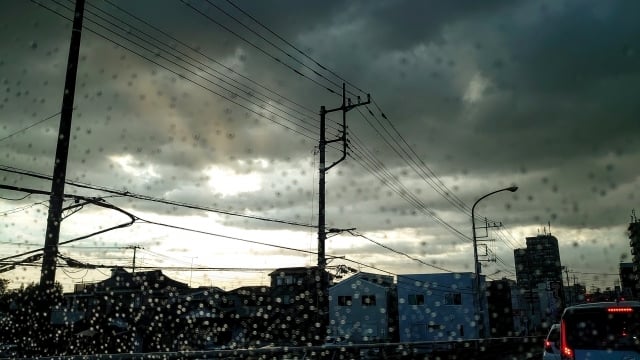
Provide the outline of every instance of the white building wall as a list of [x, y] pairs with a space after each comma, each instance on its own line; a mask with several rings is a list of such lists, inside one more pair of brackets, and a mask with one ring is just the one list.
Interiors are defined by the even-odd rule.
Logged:
[[[400, 341], [450, 341], [454, 340], [478, 338], [478, 329], [475, 312], [474, 279], [474, 273], [443, 273], [439, 274], [418, 274], [398, 275], [397, 287]], [[483, 313], [488, 314], [486, 307], [486, 299], [482, 302], [485, 308]], [[485, 325], [488, 329], [488, 319], [485, 315]]]

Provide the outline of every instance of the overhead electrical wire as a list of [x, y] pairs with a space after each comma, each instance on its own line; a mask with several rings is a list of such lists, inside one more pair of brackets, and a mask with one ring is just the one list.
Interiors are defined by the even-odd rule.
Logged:
[[[274, 99], [264, 95], [251, 88], [249, 90], [243, 89], [219, 76], [225, 76], [225, 75], [201, 61], [178, 49], [174, 49], [169, 45], [162, 42], [143, 31], [128, 23], [112, 15], [97, 7], [93, 7], [106, 15], [124, 24], [127, 28], [125, 29], [102, 16], [95, 13], [90, 10], [84, 10], [88, 13], [96, 17], [119, 30], [140, 40], [150, 45], [159, 44], [164, 47], [163, 51], [178, 60], [201, 71], [225, 84], [230, 86], [243, 93], [249, 97], [253, 97], [263, 102], [268, 106], [276, 107], [268, 101], [284, 106]], [[311, 123], [307, 120], [296, 116], [285, 110], [277, 109], [283, 114], [317, 128], [317, 124]], [[107, 30], [145, 50], [150, 51], [150, 49], [144, 47], [138, 43], [132, 41], [108, 29]], [[230, 92], [232, 96], [242, 97], [235, 92], [212, 82], [215, 85], [225, 90]], [[152, 41], [146, 40], [136, 34], [134, 30], [140, 32]], [[241, 97], [245, 100], [256, 106], [260, 106], [247, 98]], [[299, 112], [300, 115], [304, 116], [308, 119], [317, 120]], [[267, 99], [267, 100], [257, 97], [256, 92]], [[196, 65], [184, 59], [185, 58], [198, 63]], [[90, 19], [94, 23], [106, 29], [107, 28]], [[164, 59], [171, 62], [176, 65], [173, 61], [160, 56]], [[208, 71], [210, 70], [216, 73], [216, 75]], [[288, 108], [294, 111], [298, 112], [296, 109]], [[303, 127], [305, 130], [312, 131], [307, 128]], [[262, 107], [260, 107], [266, 111], [270, 111]], [[178, 55], [172, 53], [177, 51]]]
[[284, 43], [292, 48], [302, 55], [306, 58], [310, 60], [317, 66], [323, 70], [328, 72], [337, 78], [366, 95], [366, 92], [358, 87], [335, 72], [327, 67], [323, 65], [303, 51], [298, 48], [290, 42], [275, 32], [253, 16], [241, 8], [231, 0], [227, 0], [227, 2], [243, 14], [259, 25], [280, 40]]
[[42, 119], [28, 126], [14, 132], [4, 137], [0, 138], [0, 142], [1, 142], [10, 138], [18, 134], [34, 127], [55, 117], [61, 114], [61, 111], [58, 112]]
[[[101, 37], [116, 44], [116, 45], [120, 46], [129, 51], [161, 67], [195, 84], [224, 98], [229, 101], [230, 101], [239, 106], [243, 107], [251, 112], [251, 109], [232, 101], [232, 100], [208, 88], [207, 88], [200, 84], [176, 72], [175, 71], [155, 62], [147, 57], [126, 47], [121, 44], [114, 41], [114, 40], [107, 37], [102, 34], [100, 34], [95, 31], [89, 28], [88, 30]], [[436, 184], [434, 188], [438, 193], [446, 199], [454, 204], [456, 203], [455, 199], [460, 200], [455, 198], [455, 194], [446, 188], [443, 183], [428, 166], [422, 162], [422, 166], [427, 167], [425, 168], [429, 170], [425, 172], [423, 170], [423, 174], [428, 174], [428, 178], [435, 176], [437, 181], [431, 180], [431, 184]], [[465, 235], [456, 230], [441, 219], [441, 224], [451, 229], [454, 229], [457, 234], [463, 238], [469, 239], [467, 238], [469, 237]], [[284, 127], [290, 130], [297, 132], [302, 135], [307, 136], [287, 126], [280, 123], [274, 121], [275, 123]], [[151, 50], [131, 41], [130, 39], [123, 37], [126, 40], [133, 43], [137, 46], [142, 48], [148, 51], [152, 51]], [[99, 24], [94, 21], [93, 22], [118, 36], [122, 37], [123, 36], [116, 33], [112, 30], [108, 29], [102, 25]], [[214, 85], [218, 86], [229, 92], [234, 95], [238, 96], [238, 94], [217, 84], [214, 83]], [[415, 153], [402, 137], [400, 136], [404, 143], [413, 153], [413, 155], [417, 157]], [[387, 118], [377, 104], [375, 104], [379, 111], [380, 111], [383, 118], [388, 120]], [[37, 4], [51, 11], [55, 12], [55, 11], [46, 7], [39, 3], [32, 0]], [[164, 58], [167, 61], [177, 66], [181, 66], [176, 63], [168, 59]], [[405, 153], [405, 157], [409, 155], [406, 150], [402, 147], [399, 148]], [[383, 128], [389, 137], [393, 138], [389, 132], [383, 126]], [[395, 134], [400, 135], [392, 124], [391, 123], [392, 129], [397, 133]], [[463, 202], [459, 201], [458, 206], [465, 206]], [[279, 48], [278, 49], [282, 51], [290, 57], [292, 56], [283, 50]], [[396, 188], [401, 189], [400, 192], [405, 192], [409, 189]], [[66, 18], [70, 21], [70, 19], [56, 12], [57, 14]], [[199, 75], [192, 71], [190, 72], [198, 77]], [[302, 75], [300, 72], [292, 68], [295, 72]], [[199, 12], [206, 17], [207, 16], [196, 9], [193, 9]], [[194, 8], [189, 4], [184, 3], [188, 6]], [[184, 67], [182, 67], [184, 70], [190, 71]], [[369, 111], [375, 118], [375, 115], [369, 110]], [[246, 27], [248, 27], [241, 22], [237, 21], [242, 24]], [[413, 160], [413, 164], [416, 165], [415, 160]], [[286, 121], [292, 121], [290, 120], [285, 118]], [[238, 36], [243, 40], [245, 38]], [[453, 194], [454, 198], [449, 196]], [[211, 82], [210, 80], [204, 79], [207, 81]], [[275, 101], [274, 99], [270, 99], [271, 101]], [[320, 64], [316, 62], [317, 65], [321, 65]], [[324, 70], [328, 70], [327, 69], [323, 67]], [[313, 71], [317, 74], [317, 73], [314, 69]], [[262, 116], [261, 114], [257, 113], [258, 115]], [[272, 118], [268, 120], [273, 121]], [[404, 158], [406, 162], [406, 158], [401, 156], [403, 158]], [[436, 188], [441, 190], [439, 192]], [[245, 98], [242, 99], [249, 101]], [[267, 110], [264, 107], [263, 110]], [[255, 103], [252, 104], [257, 106]], [[431, 211], [430, 213], [435, 214]], [[297, 48], [296, 50], [300, 52]], [[189, 64], [192, 66], [194, 64]], [[202, 71], [199, 67], [198, 69]], [[322, 77], [326, 79], [323, 75]], [[378, 123], [382, 126], [380, 122]], [[174, 56], [176, 55], [171, 55]], [[175, 57], [178, 58], [180, 57]], [[296, 125], [299, 126], [301, 125]], [[308, 130], [310, 129], [305, 129]], [[393, 150], [396, 151], [398, 150]], [[415, 172], [415, 167], [414, 170]]]
[[[175, 201], [143, 195], [137, 194], [127, 191], [118, 190], [102, 186], [98, 186], [66, 179], [64, 183], [72, 186], [87, 189], [100, 191], [111, 194], [168, 205], [176, 206], [189, 209], [211, 212], [250, 219], [284, 224], [310, 228], [317, 228], [317, 225], [303, 223], [278, 219], [238, 213], [230, 211]], [[53, 180], [51, 176], [31, 171], [24, 170], [2, 165], [0, 165], [0, 171], [4, 171], [38, 178], [49, 181]]]
[[[256, 110], [232, 98], [234, 95], [242, 97], [194, 71], [187, 68], [161, 55], [158, 56], [175, 66], [179, 67], [197, 77], [203, 80], [223, 89], [233, 96], [228, 96], [208, 87], [169, 67], [136, 50], [117, 41], [104, 34], [85, 25], [83, 28], [92, 33], [148, 61], [201, 88], [226, 100], [260, 117], [272, 122], [293, 132], [311, 139], [316, 139], [314, 137], [294, 128], [262, 114]], [[34, 3], [70, 21], [70, 18], [51, 8], [40, 3], [35, 0], [30, 0]], [[254, 103], [253, 104], [257, 107], [267, 112], [271, 113], [276, 117], [280, 118], [288, 122], [293, 122], [289, 119], [283, 116]], [[121, 35], [90, 19], [87, 20], [128, 41], [135, 44], [132, 40], [126, 38]], [[153, 54], [153, 49], [149, 49], [143, 46], [137, 44], [135, 45], [144, 49], [144, 50]], [[294, 123], [297, 126], [299, 126], [308, 131], [310, 130]], [[55, 0], [52, 1], [64, 7]]]
[[[379, 126], [386, 134], [388, 138], [392, 139], [395, 145], [390, 144], [386, 139], [385, 141], [392, 150], [419, 176], [447, 201], [456, 208], [470, 214], [470, 208], [456, 196], [454, 192], [449, 189], [440, 179], [430, 167], [418, 156], [414, 150], [402, 136], [394, 125], [382, 111], [373, 99], [371, 103], [375, 104], [381, 114], [381, 117], [386, 120], [387, 126], [393, 130], [394, 134], [391, 134], [387, 127], [383, 125], [381, 120], [367, 107], [368, 113], [372, 116]], [[358, 109], [361, 115], [381, 137], [385, 138], [374, 125], [366, 119], [366, 116]]]
[[[393, 176], [387, 176], [375, 170], [377, 168], [366, 162], [367, 160], [363, 154], [360, 154], [359, 149], [350, 148], [355, 151], [349, 152], [349, 157], [353, 158], [367, 169], [385, 185], [411, 204], [418, 210], [434, 219], [439, 224], [461, 239], [467, 241], [471, 240], [469, 236], [463, 233], [439, 217], [434, 210], [430, 209], [400, 182]], [[367, 165], [363, 165], [364, 162]]]
[[24, 211], [36, 206], [45, 204], [49, 201], [47, 200], [43, 200], [45, 201], [41, 201], [30, 204], [24, 205], [24, 206], [0, 212], [0, 216], [4, 216]]
[[[109, 0], [104, 0], [104, 2], [142, 23], [188, 49], [199, 54], [208, 60], [249, 82], [295, 105], [311, 114], [316, 114], [314, 111], [303, 105], [283, 96], [279, 93], [260, 83], [248, 77], [228, 66], [207, 55], [198, 49], [189, 45], [145, 20], [121, 7]], [[222, 74], [230, 80], [249, 88], [247, 85], [241, 83], [233, 78]]]
[[[286, 67], [290, 70], [299, 75], [307, 79], [317, 85], [325, 89], [331, 93], [340, 96], [340, 91], [336, 91], [314, 79], [306, 75], [289, 64], [288, 64], [259, 46], [258, 46], [244, 37], [218, 21], [201, 10], [195, 7], [184, 0], [179, 0], [184, 4], [198, 13], [208, 20], [222, 28], [248, 44], [257, 50], [278, 63]], [[340, 86], [332, 82], [331, 84], [340, 88]]]
[[[406, 156], [402, 156], [397, 149], [389, 144], [391, 148], [413, 168], [416, 172], [420, 176], [431, 185], [433, 189], [437, 192], [453, 205], [462, 210], [470, 214], [470, 209], [465, 203], [455, 196], [455, 193], [448, 188], [429, 166], [424, 163], [402, 136], [393, 124], [389, 120], [375, 100], [372, 102], [397, 136], [393, 137], [377, 118], [373, 112], [367, 107], [370, 114], [374, 117], [390, 138], [395, 139], [396, 137], [402, 140], [403, 146], [396, 141], [397, 146]], [[317, 65], [317, 66], [343, 81], [349, 82], [333, 71], [325, 67], [302, 51], [230, 0], [226, 0], [229, 4], [273, 35], [281, 41]], [[216, 8], [268, 43], [299, 63], [304, 64], [299, 60], [239, 20], [208, 0], [206, 1]], [[415, 167], [418, 165], [417, 161], [419, 161], [419, 167], [423, 171], [417, 171]], [[364, 93], [363, 91], [353, 84], [348, 83], [353, 87]], [[384, 140], [388, 143], [385, 137], [381, 136]], [[412, 156], [407, 152], [407, 149], [411, 152]]]
[[[241, 73], [209, 56], [199, 49], [191, 46], [165, 31], [145, 20], [108, 0], [103, 1], [130, 17], [168, 38], [172, 41], [197, 54], [203, 57], [207, 60], [260, 88], [261, 88], [283, 100], [275, 99], [236, 79], [221, 72], [183, 52], [175, 48], [175, 46], [159, 40], [157, 37], [150, 35], [146, 32], [96, 6], [98, 10], [124, 24], [127, 26], [127, 33], [132, 29], [136, 30], [164, 47], [176, 52], [181, 55], [180, 59], [184, 61], [184, 56], [230, 80], [249, 90], [241, 90], [249, 95], [255, 97], [254, 93], [257, 93], [271, 101], [287, 108], [314, 121], [318, 119], [315, 117], [309, 117], [319, 115], [315, 111], [281, 94]], [[282, 100], [292, 104], [301, 109], [306, 110], [305, 114], [285, 104]], [[217, 78], [229, 85], [229, 83], [218, 77]], [[240, 90], [237, 86], [231, 85], [235, 88]], [[337, 129], [333, 126], [333, 130]]]
[[[58, 242], [58, 246], [80, 241], [110, 231], [130, 226], [134, 224], [136, 220], [136, 217], [128, 212], [120, 208], [106, 202], [102, 199], [98, 198], [92, 198], [75, 195], [63, 194], [63, 197], [86, 202], [98, 206], [117, 211], [125, 215], [130, 218], [130, 221], [106, 228], [81, 236], [68, 240]], [[10, 186], [6, 185], [0, 185], [0, 187], [7, 189], [35, 194], [50, 195], [50, 192], [41, 190]], [[18, 254], [2, 258], [0, 258], [0, 261], [3, 261], [44, 251], [44, 247], [43, 247]]]
[[402, 255], [414, 261], [418, 262], [423, 265], [437, 269], [445, 272], [454, 273], [454, 271], [432, 264], [427, 263], [422, 260], [403, 252], [390, 247], [387, 245], [383, 244], [378, 241], [371, 239], [371, 238], [357, 232], [351, 230], [347, 230], [347, 232], [354, 236], [363, 238], [377, 245], [397, 254]]
[[341, 87], [341, 85], [330, 79], [321, 74], [304, 63], [304, 62], [293, 56], [277, 45], [276, 44], [248, 26], [226, 11], [214, 3], [210, 0], [205, 0], [208, 4], [212, 6], [227, 16], [232, 19], [243, 27], [263, 40], [273, 47], [281, 52], [289, 58], [305, 68], [311, 71], [315, 75], [320, 77], [324, 79], [331, 84], [339, 88]]
[[286, 126], [285, 125], [285, 127], [286, 127]]

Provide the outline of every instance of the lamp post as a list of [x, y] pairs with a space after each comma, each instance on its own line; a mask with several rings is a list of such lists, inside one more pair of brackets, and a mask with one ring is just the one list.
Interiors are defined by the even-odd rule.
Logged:
[[482, 316], [482, 306], [481, 301], [482, 297], [480, 294], [481, 286], [480, 277], [480, 264], [478, 260], [477, 243], [475, 220], [475, 207], [480, 201], [494, 194], [504, 191], [514, 192], [518, 190], [518, 186], [510, 186], [512, 187], [503, 188], [484, 195], [476, 200], [472, 207], [471, 213], [472, 221], [472, 233], [474, 257], [474, 268], [475, 278], [476, 310], [479, 317], [478, 319], [479, 323], [479, 336], [484, 337], [485, 330], [484, 327], [484, 320]]

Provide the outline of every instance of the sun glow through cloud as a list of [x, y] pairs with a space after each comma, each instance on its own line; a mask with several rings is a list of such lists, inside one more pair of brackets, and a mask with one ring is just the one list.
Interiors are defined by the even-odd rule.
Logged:
[[223, 197], [237, 195], [241, 193], [254, 192], [260, 190], [262, 187], [262, 181], [260, 175], [253, 173], [243, 174], [239, 174], [230, 169], [212, 166], [212, 167], [204, 171], [204, 172], [209, 178], [208, 184], [213, 191]]
[[109, 159], [120, 167], [122, 171], [128, 174], [145, 180], [149, 180], [155, 178], [159, 178], [160, 176], [154, 169], [153, 165], [145, 165], [144, 163], [137, 161], [132, 155], [128, 154], [121, 156], [111, 156]]

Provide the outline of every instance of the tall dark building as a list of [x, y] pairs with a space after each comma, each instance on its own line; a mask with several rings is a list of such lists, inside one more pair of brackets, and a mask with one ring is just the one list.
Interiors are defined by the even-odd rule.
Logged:
[[489, 282], [487, 288], [487, 300], [488, 306], [491, 337], [501, 337], [514, 336], [514, 323], [512, 299], [512, 288], [516, 284], [511, 280], [504, 278], [502, 279]]
[[563, 283], [562, 276], [562, 269], [557, 238], [549, 234], [544, 234], [533, 237], [526, 237], [526, 249], [514, 249], [514, 256], [516, 271], [516, 277], [518, 285], [524, 289], [532, 289], [536, 288], [538, 284], [543, 283], [561, 287]]
[[637, 283], [638, 285], [638, 280], [634, 270], [634, 263], [622, 262], [619, 265], [620, 284], [621, 290], [621, 295], [628, 299], [637, 299], [638, 294]]
[[631, 221], [628, 228], [628, 233], [630, 241], [631, 252], [632, 256], [632, 267], [633, 275], [635, 278], [635, 283], [632, 291], [635, 296], [638, 296], [640, 292], [640, 222], [633, 211]]
[[536, 321], [540, 323], [546, 319], [557, 322], [565, 305], [565, 297], [562, 276], [562, 269], [557, 238], [548, 233], [532, 237], [526, 237], [526, 248], [513, 250], [516, 270], [516, 278], [518, 286], [525, 291], [524, 295], [531, 317], [537, 317]]

